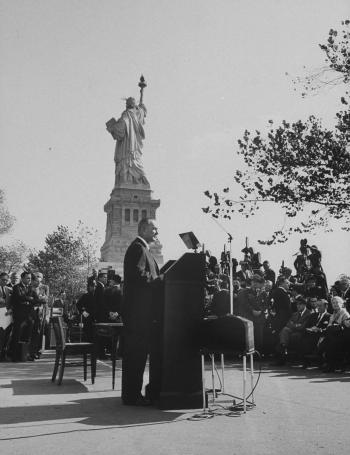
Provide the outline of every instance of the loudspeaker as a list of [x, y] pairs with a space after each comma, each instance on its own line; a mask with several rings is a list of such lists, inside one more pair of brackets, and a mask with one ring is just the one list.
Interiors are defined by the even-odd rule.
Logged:
[[199, 337], [200, 348], [219, 352], [231, 352], [249, 353], [254, 352], [255, 348], [254, 341], [254, 326], [252, 321], [235, 315], [228, 315], [221, 317], [210, 317], [202, 321]]

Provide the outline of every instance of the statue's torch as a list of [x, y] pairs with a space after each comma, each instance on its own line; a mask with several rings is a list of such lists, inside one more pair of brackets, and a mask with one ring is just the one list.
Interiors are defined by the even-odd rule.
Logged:
[[144, 89], [147, 85], [145, 81], [145, 79], [143, 75], [141, 75], [140, 79], [140, 83], [139, 81], [138, 85], [140, 88], [140, 104], [144, 103], [143, 102], [143, 91]]

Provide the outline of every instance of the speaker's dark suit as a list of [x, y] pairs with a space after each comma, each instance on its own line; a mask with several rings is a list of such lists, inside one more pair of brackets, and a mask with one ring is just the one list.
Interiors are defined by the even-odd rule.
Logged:
[[144, 371], [148, 354], [150, 350], [150, 334], [154, 301], [154, 284], [159, 275], [159, 270], [155, 260], [146, 245], [140, 238], [136, 238], [127, 249], [124, 260], [124, 279], [122, 313], [123, 321], [125, 326], [124, 339], [125, 342], [123, 354], [122, 373], [122, 398], [124, 403], [131, 404], [138, 400], [141, 395]]

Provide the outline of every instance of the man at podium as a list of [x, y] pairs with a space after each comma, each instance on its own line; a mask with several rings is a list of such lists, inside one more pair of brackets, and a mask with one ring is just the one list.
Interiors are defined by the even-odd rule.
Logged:
[[127, 249], [124, 260], [124, 279], [122, 313], [125, 330], [122, 370], [122, 396], [123, 404], [128, 405], [144, 406], [151, 403], [141, 393], [146, 362], [150, 349], [150, 342], [152, 318], [152, 308], [154, 303], [156, 283], [159, 282], [159, 268], [149, 249], [149, 245], [156, 240], [158, 232], [154, 220], [146, 218], [141, 220], [138, 226], [138, 235]]

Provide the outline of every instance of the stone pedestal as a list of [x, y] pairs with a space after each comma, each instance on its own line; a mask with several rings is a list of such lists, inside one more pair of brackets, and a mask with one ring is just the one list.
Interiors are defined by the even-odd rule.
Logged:
[[[105, 241], [101, 249], [101, 262], [98, 269], [114, 269], [118, 274], [123, 275], [123, 263], [126, 250], [132, 241], [137, 235], [137, 230], [138, 222], [143, 218], [147, 217], [152, 219], [156, 219], [156, 211], [160, 204], [160, 200], [156, 200], [151, 197], [152, 192], [149, 184], [143, 184], [123, 183], [113, 189], [109, 201], [105, 204], [104, 209], [107, 215], [106, 234]], [[163, 257], [161, 253], [162, 245], [158, 242], [150, 246], [151, 251], [160, 267], [163, 263]]]

